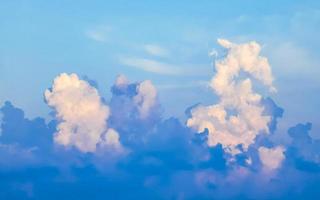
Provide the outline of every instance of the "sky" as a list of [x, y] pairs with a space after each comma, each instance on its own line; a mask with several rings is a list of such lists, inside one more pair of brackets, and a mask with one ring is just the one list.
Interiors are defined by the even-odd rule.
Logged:
[[0, 173], [0, 199], [231, 199], [315, 199], [320, 196], [320, 134], [320, 41], [318, 37], [320, 30], [320, 3], [314, 0], [252, 1], [159, 1], [88, 1], [82, 0], [76, 1], [3, 0], [0, 4]]

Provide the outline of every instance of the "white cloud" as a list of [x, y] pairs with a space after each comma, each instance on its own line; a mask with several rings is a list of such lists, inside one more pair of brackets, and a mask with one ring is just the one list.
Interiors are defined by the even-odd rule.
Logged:
[[156, 89], [150, 80], [146, 80], [142, 82], [137, 86], [137, 94], [134, 98], [134, 102], [138, 105], [138, 109], [140, 114], [140, 116], [142, 119], [147, 118], [151, 109], [155, 106], [157, 99], [157, 91]]
[[280, 167], [282, 162], [283, 161], [285, 157], [284, 152], [284, 148], [281, 146], [277, 146], [279, 147], [272, 148], [260, 147], [258, 150], [260, 159], [265, 169], [270, 170], [274, 170]]
[[124, 149], [120, 142], [120, 138], [119, 133], [115, 130], [110, 128], [103, 137], [103, 142], [101, 142], [101, 146], [107, 148], [112, 149], [119, 152], [124, 152]]
[[98, 143], [105, 142], [109, 142], [101, 139], [107, 131], [107, 120], [110, 114], [109, 107], [103, 104], [97, 90], [84, 80], [80, 80], [76, 74], [71, 74], [69, 75], [64, 73], [55, 78], [52, 88], [45, 91], [45, 98], [49, 106], [53, 107], [56, 111], [56, 114], [60, 122], [57, 128], [57, 131], [54, 136], [54, 141], [59, 144], [66, 146], [74, 146], [83, 152], [94, 152]]
[[149, 54], [155, 56], [163, 57], [167, 57], [169, 55], [169, 51], [168, 50], [161, 47], [157, 45], [151, 44], [147, 44], [143, 46], [144, 50]]
[[[226, 151], [234, 155], [241, 151], [236, 147], [241, 144], [245, 152], [251, 143], [253, 143], [256, 136], [261, 132], [268, 133], [268, 123], [271, 117], [262, 115], [264, 107], [260, 104], [261, 96], [252, 90], [252, 83], [251, 79], [254, 78], [270, 88], [271, 91], [276, 91], [272, 84], [273, 79], [270, 67], [267, 58], [259, 56], [261, 48], [259, 44], [255, 42], [251, 42], [244, 44], [235, 44], [227, 40], [219, 39], [218, 43], [227, 50], [227, 54], [223, 59], [216, 60], [215, 64], [216, 74], [212, 79], [210, 85], [221, 100], [218, 104], [207, 106], [198, 106], [191, 111], [192, 117], [187, 121], [187, 125], [198, 132], [202, 132], [207, 128], [209, 133], [207, 142], [209, 146], [214, 146], [220, 143]], [[242, 80], [239, 75], [243, 71], [249, 76]]]
[[203, 67], [185, 64], [181, 64], [181, 66], [168, 63], [152, 59], [133, 57], [120, 56], [118, 60], [123, 65], [133, 67], [144, 71], [163, 75], [184, 76], [193, 76], [200, 75], [202, 76], [207, 74], [207, 70], [203, 70]]
[[[132, 98], [132, 102], [133, 104], [137, 109], [139, 113], [139, 117], [142, 119], [147, 119], [152, 109], [157, 105], [158, 101], [157, 90], [156, 88], [150, 80], [146, 80], [135, 84], [135, 90], [136, 94]], [[116, 80], [114, 86], [120, 89], [126, 89], [130, 83], [129, 82], [127, 78], [123, 75], [119, 75]]]
[[179, 75], [183, 74], [183, 70], [178, 68], [179, 67], [169, 64], [150, 59], [143, 58], [129, 57], [122, 57], [121, 56], [120, 61], [121, 64], [133, 67], [149, 72], [166, 75]]
[[116, 79], [115, 84], [116, 87], [120, 87], [127, 86], [129, 83], [128, 79], [127, 78], [127, 77], [122, 74], [118, 75]]

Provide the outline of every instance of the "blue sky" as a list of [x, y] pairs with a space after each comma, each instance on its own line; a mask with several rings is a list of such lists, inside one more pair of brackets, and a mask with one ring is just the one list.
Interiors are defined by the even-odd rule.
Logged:
[[[124, 119], [119, 115], [123, 123], [127, 123], [130, 128], [135, 127], [142, 132], [149, 132], [153, 126], [162, 127], [165, 119], [178, 118], [182, 132], [191, 132], [185, 124], [190, 117], [185, 113], [188, 108], [197, 104], [212, 105], [219, 101], [219, 97], [208, 85], [213, 76], [217, 73], [213, 63], [227, 53], [217, 42], [217, 38], [224, 38], [238, 44], [256, 41], [262, 46], [261, 55], [266, 57], [269, 61], [274, 79], [273, 85], [277, 88], [277, 93], [270, 93], [259, 84], [253, 86], [263, 98], [269, 97], [284, 110], [282, 118], [278, 120], [276, 132], [272, 140], [274, 144], [291, 144], [290, 136], [287, 130], [298, 124], [312, 123], [312, 129], [305, 131], [315, 140], [319, 138], [320, 120], [320, 41], [318, 37], [320, 30], [320, 3], [316, 1], [203, 1], [163, 1], [159, 2], [151, 1], [59, 1], [16, 0], [0, 2], [0, 104], [5, 108], [5, 101], [10, 101], [13, 106], [22, 110], [31, 128], [39, 117], [45, 119], [46, 132], [54, 133], [61, 120], [55, 113], [59, 113], [58, 105], [48, 106], [48, 99], [44, 95], [45, 90], [53, 87], [53, 80], [61, 73], [76, 73], [81, 80], [98, 83], [95, 87], [111, 111], [111, 127], [116, 129], [119, 122], [112, 118], [113, 112], [127, 108], [121, 113], [132, 112], [133, 106], [131, 101], [139, 101], [131, 98], [130, 88], [122, 93], [128, 96], [120, 98], [111, 88], [115, 86], [116, 77], [121, 73], [130, 79], [130, 87], [138, 89], [141, 81], [151, 80], [157, 91], [158, 102], [161, 106], [161, 118], [155, 110], [148, 122], [141, 122], [135, 118]], [[162, 180], [160, 185], [169, 182], [174, 185], [192, 175], [172, 172], [174, 181]], [[127, 141], [122, 141], [123, 147], [140, 152], [129, 159], [137, 159], [144, 156], [143, 151]], [[91, 163], [94, 167], [103, 165], [101, 158], [80, 158], [85, 163]], [[36, 166], [48, 167], [42, 156], [35, 155]], [[63, 158], [50, 151], [50, 157], [58, 157], [49, 162], [54, 163]], [[139, 178], [130, 177], [130, 181], [136, 182], [146, 176], [142, 172]], [[80, 181], [97, 181], [86, 177], [78, 176]], [[125, 167], [138, 164], [133, 162], [128, 164], [124, 158]], [[4, 121], [10, 125], [9, 118], [4, 117]], [[194, 191], [193, 198], [202, 191]], [[161, 124], [152, 124], [160, 118]], [[51, 121], [55, 128], [51, 130], [49, 125]], [[298, 175], [296, 181], [301, 178], [298, 172], [291, 172]], [[169, 192], [157, 184], [158, 189]], [[11, 138], [2, 143], [10, 144]], [[117, 101], [128, 103], [118, 105]], [[116, 184], [121, 184], [121, 180], [116, 180]], [[11, 112], [9, 106], [6, 116]], [[159, 197], [164, 198], [163, 191]], [[22, 158], [21, 162], [29, 162]], [[302, 130], [309, 129], [307, 125]], [[67, 157], [73, 157], [71, 152]], [[5, 133], [10, 129], [4, 128]], [[27, 148], [33, 147], [28, 143]], [[56, 183], [51, 182], [54, 188]]]

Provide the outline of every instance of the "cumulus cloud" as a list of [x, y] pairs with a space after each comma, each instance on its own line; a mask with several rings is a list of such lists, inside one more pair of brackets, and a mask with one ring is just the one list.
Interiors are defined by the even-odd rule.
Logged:
[[124, 149], [120, 142], [120, 138], [119, 133], [115, 130], [111, 128], [110, 127], [103, 137], [103, 141], [101, 144], [103, 147], [110, 148], [117, 151], [121, 152], [125, 150]]
[[[260, 45], [255, 42], [251, 42], [243, 44], [236, 44], [224, 39], [218, 39], [218, 43], [227, 50], [227, 55], [223, 58], [215, 61], [215, 66], [216, 74], [212, 79], [210, 85], [220, 100], [218, 104], [207, 106], [198, 106], [191, 111], [191, 117], [187, 121], [187, 125], [198, 132], [202, 132], [207, 129], [209, 134], [207, 142], [209, 146], [214, 146], [218, 144], [222, 144], [225, 150], [233, 155], [241, 152], [239, 147], [246, 151], [260, 132], [268, 133], [268, 124], [270, 120], [270, 116], [263, 115], [264, 108], [261, 102], [262, 98], [259, 94], [254, 92], [252, 88], [252, 78], [262, 83], [272, 91], [276, 91], [272, 84], [273, 78], [267, 58], [259, 55], [261, 50]], [[241, 79], [242, 75], [246, 78]]]
[[121, 74], [119, 75], [118, 75], [115, 82], [115, 86], [120, 88], [122, 87], [126, 87], [129, 83], [129, 82], [126, 76], [122, 74]]
[[2, 113], [2, 133], [0, 136], [0, 143], [5, 144], [17, 144], [24, 148], [31, 148], [38, 147], [46, 150], [51, 147], [52, 143], [51, 137], [54, 130], [54, 121], [47, 124], [43, 118], [39, 117], [31, 120], [25, 117], [24, 111], [12, 105], [12, 103], [7, 100], [0, 109], [0, 113]]
[[139, 116], [141, 119], [145, 119], [149, 116], [152, 109], [158, 105], [158, 97], [157, 90], [153, 84], [150, 80], [146, 80], [138, 83], [130, 84], [127, 78], [123, 75], [119, 75], [117, 78], [113, 87], [113, 90], [115, 95], [120, 94], [130, 97], [134, 107], [138, 110]]
[[259, 55], [261, 50], [261, 46], [256, 42], [251, 42], [243, 44], [234, 44], [227, 40], [223, 39], [218, 39], [218, 43], [228, 51], [228, 53], [225, 58], [216, 62], [215, 65], [217, 72], [216, 76], [213, 78], [211, 83], [213, 88], [219, 95], [221, 91], [225, 91], [234, 84], [231, 84], [239, 74], [242, 71], [246, 72], [270, 88], [273, 92], [275, 89], [272, 84], [273, 78], [270, 65], [267, 58]]
[[[6, 102], [0, 110], [3, 114], [2, 133], [0, 137], [0, 182], [1, 188], [0, 195], [13, 199], [24, 196], [14, 196], [18, 193], [14, 186], [28, 184], [32, 184], [35, 198], [47, 197], [59, 199], [68, 197], [82, 199], [99, 193], [98, 199], [110, 196], [120, 199], [134, 198], [139, 199], [209, 199], [213, 198], [224, 199], [285, 199], [294, 196], [301, 197], [301, 193], [307, 194], [311, 197], [319, 196], [319, 173], [320, 169], [319, 154], [320, 140], [313, 138], [309, 135], [311, 123], [299, 124], [289, 129], [288, 133], [292, 142], [284, 143], [278, 140], [276, 128], [278, 120], [285, 112], [270, 98], [265, 98], [252, 90], [254, 79], [274, 91], [272, 74], [266, 58], [260, 56], [260, 47], [257, 43], [235, 44], [226, 40], [218, 40], [227, 52], [225, 57], [216, 61], [216, 75], [211, 79], [210, 86], [220, 99], [217, 104], [206, 106], [197, 104], [187, 109], [188, 120], [186, 124], [173, 117], [164, 120], [156, 88], [150, 80], [131, 82], [123, 75], [119, 75], [111, 89], [112, 95], [110, 101], [102, 100], [96, 88], [98, 83], [85, 77], [81, 79], [75, 74], [62, 74], [55, 78], [52, 87], [45, 92], [45, 101], [55, 110], [56, 118], [47, 124], [43, 118], [26, 119], [23, 111]], [[53, 142], [68, 147], [74, 147], [81, 151], [64, 151], [59, 148], [53, 148]], [[120, 154], [109, 154], [109, 152], [123, 152]], [[195, 85], [188, 82], [184, 87]], [[83, 152], [96, 152], [93, 154], [83, 154]], [[281, 169], [281, 173], [271, 173]], [[196, 134], [189, 127], [200, 133]], [[306, 185], [311, 189], [304, 189]]]
[[280, 146], [272, 148], [260, 147], [258, 150], [260, 159], [265, 169], [270, 170], [274, 170], [280, 167], [282, 162], [283, 161], [285, 157], [284, 152], [284, 147]]
[[114, 84], [111, 89], [112, 95], [109, 104], [112, 114], [109, 120], [109, 126], [117, 130], [121, 135], [121, 141], [125, 146], [129, 148], [133, 146], [139, 145], [144, 142], [146, 136], [154, 129], [155, 125], [161, 121], [162, 112], [162, 108], [158, 100], [158, 93], [155, 87], [151, 81], [147, 80], [139, 82], [132, 82], [127, 79], [124, 75], [119, 75], [116, 79]]
[[118, 137], [116, 132], [112, 131], [111, 136], [104, 136], [107, 131], [107, 120], [110, 115], [110, 110], [108, 106], [103, 103], [96, 88], [92, 87], [89, 83], [81, 79], [75, 74], [71, 74], [69, 75], [64, 73], [56, 77], [53, 83], [52, 88], [45, 91], [45, 98], [49, 106], [53, 107], [56, 111], [56, 115], [60, 121], [59, 125], [57, 127], [57, 131], [54, 136], [54, 141], [59, 144], [66, 146], [74, 146], [83, 152], [95, 152], [98, 143], [114, 144], [116, 142], [115, 138]]
[[316, 172], [320, 172], [320, 139], [311, 137], [309, 133], [312, 127], [312, 123], [306, 123], [304, 124], [300, 123], [288, 129], [288, 133], [291, 139], [291, 143], [288, 146], [286, 153], [287, 160], [288, 160], [298, 169], [303, 171]]
[[149, 116], [148, 115], [151, 108], [155, 106], [157, 98], [157, 91], [156, 89], [150, 80], [147, 80], [140, 83], [137, 88], [137, 94], [134, 98], [134, 102], [137, 104], [140, 115], [141, 118], [145, 118]]

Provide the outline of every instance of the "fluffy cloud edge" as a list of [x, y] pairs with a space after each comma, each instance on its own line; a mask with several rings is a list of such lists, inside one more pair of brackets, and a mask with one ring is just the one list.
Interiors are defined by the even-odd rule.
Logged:
[[[217, 104], [206, 106], [199, 106], [191, 110], [191, 116], [187, 121], [187, 126], [194, 129], [198, 132], [202, 132], [208, 129], [208, 146], [214, 146], [220, 143], [228, 153], [235, 155], [241, 152], [239, 144], [245, 152], [253, 142], [257, 135], [263, 132], [268, 134], [268, 124], [271, 118], [263, 114], [264, 107], [261, 103], [262, 98], [260, 94], [254, 92], [252, 88], [252, 78], [258, 80], [270, 89], [270, 91], [276, 91], [272, 84], [273, 78], [271, 68], [266, 57], [260, 56], [261, 47], [258, 43], [254, 41], [242, 44], [236, 44], [224, 39], [218, 39], [218, 43], [227, 50], [227, 54], [222, 58], [215, 61], [215, 65], [216, 73], [212, 79], [210, 85], [214, 92], [216, 93], [220, 100]], [[240, 79], [240, 72], [246, 72], [249, 75], [244, 79]], [[234, 109], [236, 115], [229, 111]]]
[[[119, 146], [119, 136], [115, 130], [108, 130], [107, 121], [110, 115], [110, 108], [103, 103], [97, 89], [92, 86], [86, 81], [82, 80], [74, 73], [69, 75], [65, 73], [62, 73], [54, 79], [52, 88], [45, 91], [45, 99], [48, 105], [54, 109], [59, 122], [57, 127], [57, 131], [54, 135], [54, 139], [55, 143], [68, 147], [73, 146], [83, 152], [95, 152], [98, 144], [102, 143]], [[102, 138], [106, 139], [105, 142]], [[112, 137], [109, 136], [111, 133]]]

